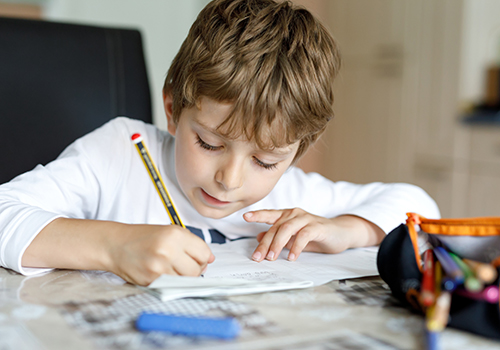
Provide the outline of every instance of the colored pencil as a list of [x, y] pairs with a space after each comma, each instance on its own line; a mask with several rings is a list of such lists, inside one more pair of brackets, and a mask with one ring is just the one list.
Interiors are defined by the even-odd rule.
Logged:
[[491, 283], [496, 280], [498, 273], [494, 266], [490, 264], [480, 262], [468, 259], [462, 259], [464, 263], [466, 263], [474, 272], [478, 279], [482, 280], [483, 282], [487, 284]]
[[442, 276], [442, 270], [441, 265], [439, 261], [435, 261], [435, 271], [434, 275], [435, 281], [435, 295], [436, 297], [440, 295], [441, 294]]
[[459, 289], [455, 290], [455, 294], [476, 300], [482, 300], [494, 304], [499, 302], [499, 287], [492, 285], [486, 287], [481, 291], [475, 293], [465, 289]]
[[481, 291], [484, 287], [484, 283], [476, 277], [472, 269], [464, 262], [463, 262], [461, 258], [455, 254], [451, 252], [449, 254], [462, 271], [464, 274], [465, 279], [464, 284], [465, 288], [471, 292], [477, 292]]
[[448, 322], [449, 316], [449, 312], [451, 301], [451, 293], [447, 292], [448, 291], [444, 291], [437, 297], [436, 301], [433, 314], [427, 321], [427, 329], [431, 331], [438, 332], [443, 330], [446, 326]]
[[444, 290], [450, 292], [454, 292], [452, 291], [456, 290], [459, 285], [459, 283], [453, 278], [451, 278], [446, 276], [442, 278], [442, 282], [441, 285]]
[[455, 280], [459, 284], [463, 283], [465, 279], [464, 274], [460, 268], [455, 262], [444, 248], [440, 247], [435, 247], [434, 252], [447, 276]]
[[426, 330], [426, 336], [427, 346], [427, 350], [438, 350], [439, 348], [439, 332], [434, 331]]
[[428, 249], [428, 250], [424, 252], [423, 276], [422, 280], [420, 296], [419, 300], [421, 305], [425, 307], [428, 307], [434, 304], [435, 298], [435, 278], [434, 274], [435, 270], [434, 263], [434, 257], [432, 249]]
[[[426, 313], [425, 333], [426, 339], [427, 350], [435, 350], [439, 349], [439, 330], [431, 329], [436, 326], [432, 323], [435, 318], [436, 308], [436, 303], [434, 303], [429, 307], [427, 308]], [[434, 264], [434, 296], [438, 298], [441, 293], [441, 285], [442, 271], [440, 262], [436, 260]]]

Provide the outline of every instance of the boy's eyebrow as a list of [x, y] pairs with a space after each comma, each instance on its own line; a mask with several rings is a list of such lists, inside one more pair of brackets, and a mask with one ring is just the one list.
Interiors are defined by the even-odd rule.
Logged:
[[288, 146], [290, 147], [277, 148], [266, 150], [262, 150], [266, 153], [273, 154], [281, 156], [286, 156], [292, 153], [293, 151], [292, 147]]
[[[273, 154], [281, 156], [286, 156], [293, 152], [293, 149], [290, 144], [289, 146], [281, 148], [263, 149], [261, 150], [266, 153]], [[213, 128], [205, 124], [195, 117], [193, 119], [196, 124], [197, 124], [204, 129], [213, 134], [225, 140], [228, 140], [229, 138], [225, 136], [216, 130], [216, 128]]]
[[224, 138], [224, 136], [217, 131], [216, 128], [213, 128], [205, 124], [199, 120], [195, 117], [193, 117], [194, 122], [206, 130], [216, 135]]
[[214, 128], [207, 125], [202, 122], [195, 117], [193, 119], [195, 123], [207, 131], [220, 138], [226, 141], [230, 139], [216, 130], [218, 129], [216, 128]]

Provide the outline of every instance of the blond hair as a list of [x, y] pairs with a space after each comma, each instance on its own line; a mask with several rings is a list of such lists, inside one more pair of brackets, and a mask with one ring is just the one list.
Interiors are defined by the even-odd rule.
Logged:
[[219, 102], [229, 102], [233, 104], [232, 111], [217, 129], [228, 137], [237, 138], [243, 134], [249, 140], [253, 140], [263, 149], [285, 146], [300, 141], [295, 160], [299, 158], [326, 128], [327, 123], [333, 116], [333, 81], [340, 67], [340, 56], [335, 41], [319, 21], [306, 9], [294, 6], [290, 1], [277, 2], [272, 0], [216, 0], [209, 3], [200, 13], [170, 67], [164, 85], [164, 92], [173, 95], [173, 119], [176, 124], [183, 109], [195, 106], [202, 95]]

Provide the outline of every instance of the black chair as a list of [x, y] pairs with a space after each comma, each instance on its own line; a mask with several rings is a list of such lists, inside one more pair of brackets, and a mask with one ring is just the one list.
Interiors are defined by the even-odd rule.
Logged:
[[38, 164], [45, 164], [56, 158], [68, 144], [113, 118], [122, 115], [152, 123], [151, 100], [140, 32], [136, 30], [100, 27], [7, 18], [0, 18], [0, 183], [8, 181], [19, 174], [32, 169]]

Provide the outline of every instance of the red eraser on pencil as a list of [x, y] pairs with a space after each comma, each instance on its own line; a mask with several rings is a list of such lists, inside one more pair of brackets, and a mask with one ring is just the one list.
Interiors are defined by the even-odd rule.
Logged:
[[131, 137], [132, 140], [134, 144], [137, 144], [143, 140], [142, 135], [138, 133], [134, 133]]

